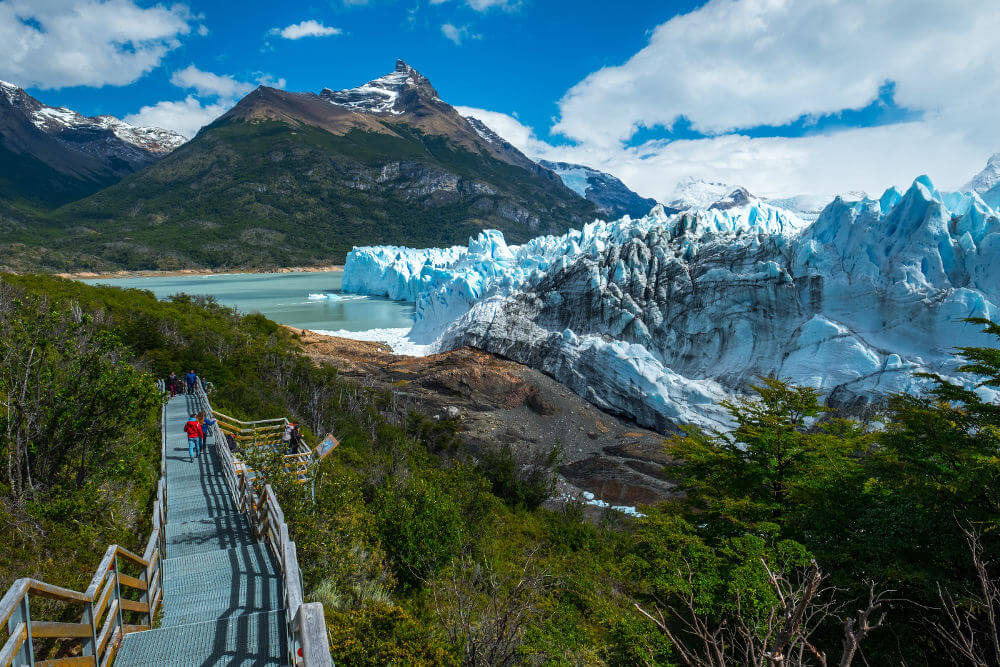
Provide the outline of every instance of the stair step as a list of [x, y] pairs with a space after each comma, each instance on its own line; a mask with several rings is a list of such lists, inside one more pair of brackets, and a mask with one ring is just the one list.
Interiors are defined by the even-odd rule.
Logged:
[[283, 609], [281, 576], [277, 565], [264, 545], [255, 544], [249, 546], [168, 559], [164, 563], [164, 600], [161, 627], [218, 619], [241, 614]]
[[221, 463], [210, 444], [194, 462], [188, 459], [187, 440], [180, 428], [191, 412], [200, 410], [200, 406], [179, 396], [167, 405], [166, 480], [167, 522], [165, 528], [166, 551], [163, 566], [163, 596], [158, 629], [126, 635], [115, 662], [119, 665], [282, 665], [287, 662], [283, 591], [279, 567], [265, 545], [256, 542], [247, 518], [237, 511], [227, 486]]
[[239, 514], [232, 514], [211, 518], [181, 522], [172, 522], [168, 511], [168, 522], [166, 526], [166, 557], [173, 558], [198, 553], [222, 550], [255, 544], [256, 540], [253, 535], [246, 518]]
[[222, 620], [188, 624], [128, 634], [124, 639], [115, 661], [115, 666], [177, 666], [206, 665], [253, 666], [257, 667], [286, 665], [287, 655], [283, 610], [240, 615]]
[[216, 518], [230, 514], [235, 514], [237, 510], [233, 502], [227, 497], [220, 498], [215, 496], [192, 496], [181, 501], [168, 503], [168, 516], [175, 522], [186, 522], [206, 518]]

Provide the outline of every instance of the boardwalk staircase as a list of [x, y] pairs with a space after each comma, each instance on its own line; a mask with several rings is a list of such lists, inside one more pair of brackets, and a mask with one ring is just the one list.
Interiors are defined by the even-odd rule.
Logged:
[[[0, 650], [0, 667], [11, 665], [303, 665], [307, 667], [332, 665], [321, 604], [303, 602], [301, 580], [294, 542], [290, 541], [282, 510], [269, 486], [261, 484], [226, 445], [225, 432], [256, 443], [271, 444], [287, 423], [284, 419], [244, 423], [221, 414], [208, 435], [208, 445], [198, 458], [190, 459], [182, 427], [189, 415], [203, 410], [213, 415], [206, 391], [199, 386], [194, 394], [174, 396], [164, 405], [161, 422], [161, 476], [153, 512], [153, 529], [142, 556], [115, 545], [109, 546], [87, 590], [81, 593], [30, 579], [19, 579], [0, 601], [0, 623], [6, 623], [10, 635]], [[82, 607], [79, 623], [47, 622], [32, 618], [32, 598], [43, 597]], [[41, 640], [78, 641], [81, 654], [52, 660], [36, 659]], [[304, 479], [308, 475], [309, 452], [286, 457], [286, 465]]]

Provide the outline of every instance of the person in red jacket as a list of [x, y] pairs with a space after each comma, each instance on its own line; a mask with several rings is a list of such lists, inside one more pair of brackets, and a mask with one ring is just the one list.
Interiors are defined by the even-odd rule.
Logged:
[[200, 445], [204, 435], [203, 430], [196, 414], [191, 414], [189, 419], [185, 424], [183, 429], [188, 437], [188, 441], [189, 455], [192, 461], [200, 455]]

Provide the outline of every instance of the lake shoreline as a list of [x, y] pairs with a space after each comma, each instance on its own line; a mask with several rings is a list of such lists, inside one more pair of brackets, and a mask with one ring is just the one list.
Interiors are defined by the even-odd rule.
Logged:
[[223, 270], [201, 269], [153, 270], [94, 272], [87, 271], [56, 273], [55, 276], [71, 279], [99, 279], [165, 277], [195, 276], [202, 275], [235, 275], [301, 273], [336, 272], [343, 271], [343, 265], [326, 265], [320, 266], [283, 267], [260, 269]]

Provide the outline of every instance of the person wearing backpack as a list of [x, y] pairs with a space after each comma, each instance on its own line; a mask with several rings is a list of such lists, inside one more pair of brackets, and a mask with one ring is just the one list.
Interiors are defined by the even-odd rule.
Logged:
[[203, 449], [206, 447], [208, 434], [212, 431], [212, 427], [218, 422], [211, 413], [199, 413], [204, 416], [201, 422], [203, 433], [201, 444]]
[[187, 388], [187, 394], [194, 394], [196, 384], [198, 377], [192, 368], [185, 377]]
[[204, 433], [202, 428], [198, 420], [197, 414], [191, 413], [189, 420], [184, 424], [183, 431], [187, 434], [188, 440], [189, 456], [192, 461], [200, 455], [200, 446]]

